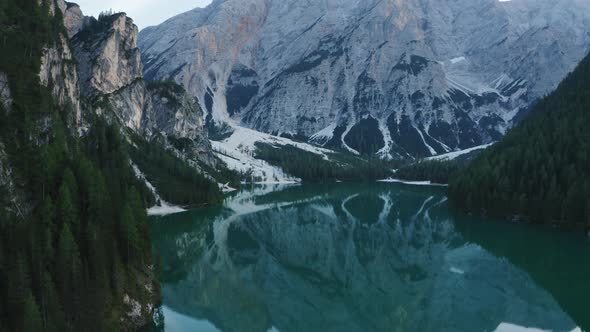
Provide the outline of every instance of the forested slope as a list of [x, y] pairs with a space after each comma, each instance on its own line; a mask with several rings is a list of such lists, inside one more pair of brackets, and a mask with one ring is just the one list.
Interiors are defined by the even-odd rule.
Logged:
[[571, 74], [561, 83], [556, 91], [543, 99], [535, 106], [529, 118], [525, 119], [518, 127], [509, 132], [503, 140], [483, 153], [463, 172], [451, 181], [449, 191], [451, 202], [456, 208], [475, 213], [506, 217], [517, 216], [537, 223], [590, 224], [590, 56], [587, 56]]
[[[53, 45], [65, 34], [60, 10], [48, 1], [28, 0], [2, 0], [0, 4], [0, 72], [6, 79], [10, 93], [3, 94], [0, 106], [0, 168], [3, 172], [0, 184], [0, 331], [112, 331], [132, 329], [151, 320], [150, 306], [157, 304], [160, 298], [159, 287], [152, 271], [151, 247], [147, 225], [146, 205], [153, 203], [152, 193], [137, 179], [130, 165], [126, 145], [116, 125], [110, 125], [98, 118], [89, 116], [85, 136], [79, 138], [73, 106], [57, 102], [50, 88], [41, 84], [39, 75], [42, 57], [46, 47]], [[138, 307], [140, 311], [134, 317], [128, 316], [131, 307]]]

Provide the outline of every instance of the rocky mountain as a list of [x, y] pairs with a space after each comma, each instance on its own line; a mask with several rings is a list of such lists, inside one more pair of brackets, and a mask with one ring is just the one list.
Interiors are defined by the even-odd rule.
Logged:
[[[2, 225], [0, 232], [0, 266], [23, 266], [14, 274], [2, 268], [2, 276], [8, 280], [0, 285], [0, 330], [36, 331], [45, 330], [88, 330], [88, 323], [95, 330], [135, 330], [152, 322], [153, 313], [161, 295], [153, 267], [147, 229], [147, 208], [155, 204], [165, 204], [155, 199], [163, 181], [154, 187], [148, 182], [156, 172], [167, 180], [174, 179], [192, 190], [176, 185], [173, 189], [188, 196], [200, 189], [208, 194], [190, 198], [203, 201], [222, 195], [217, 184], [194, 168], [211, 169], [218, 164], [203, 126], [203, 113], [195, 99], [175, 82], [144, 82], [141, 55], [137, 45], [138, 29], [124, 13], [100, 15], [98, 19], [84, 16], [79, 6], [62, 0], [9, 0], [0, 2], [0, 37], [3, 47], [0, 58], [0, 218]], [[135, 163], [138, 154], [145, 155], [141, 169]], [[115, 227], [126, 224], [126, 231]], [[45, 234], [42, 239], [32, 234]], [[39, 277], [28, 278], [30, 272]]]
[[179, 15], [158, 26], [144, 29], [139, 36], [146, 80], [174, 80], [199, 99], [210, 123], [221, 122], [246, 126], [263, 132], [302, 139], [325, 146], [363, 154], [377, 153], [384, 158], [423, 157], [481, 145], [497, 140], [524, 115], [535, 101], [555, 88], [588, 51], [590, 43], [590, 2], [582, 0], [443, 0], [366, 0], [215, 0], [210, 6]]
[[[216, 161], [211, 151], [211, 147], [203, 129], [203, 115], [201, 109], [194, 99], [188, 96], [183, 88], [171, 82], [156, 82], [147, 86], [143, 79], [143, 67], [140, 51], [137, 46], [138, 28], [125, 13], [109, 14], [102, 15], [98, 19], [84, 16], [78, 5], [69, 3], [64, 12], [64, 21], [73, 50], [73, 56], [76, 60], [77, 70], [71, 70], [72, 77], [63, 81], [72, 86], [68, 91], [74, 91], [83, 97], [92, 114], [103, 114], [117, 119], [120, 123], [134, 132], [148, 139], [161, 136], [165, 140], [182, 140], [186, 143], [182, 153], [193, 160], [215, 166]], [[77, 101], [75, 93], [70, 99]], [[60, 59], [69, 58], [57, 55]]]

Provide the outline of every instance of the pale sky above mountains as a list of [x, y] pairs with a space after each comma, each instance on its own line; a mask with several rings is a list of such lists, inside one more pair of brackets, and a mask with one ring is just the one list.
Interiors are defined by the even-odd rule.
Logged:
[[[159, 24], [174, 16], [198, 7], [205, 7], [213, 1], [211, 0], [70, 0], [80, 5], [85, 15], [98, 17], [101, 12], [111, 9], [116, 12], [126, 12], [134, 21], [140, 30], [146, 27]], [[506, 2], [512, 0], [497, 0], [501, 2]]]
[[129, 17], [133, 18], [136, 25], [141, 29], [150, 26], [160, 24], [169, 18], [197, 7], [206, 7], [212, 0], [72, 0], [76, 3], [79, 4], [85, 15], [98, 17], [101, 12], [111, 9], [117, 12], [126, 12]]

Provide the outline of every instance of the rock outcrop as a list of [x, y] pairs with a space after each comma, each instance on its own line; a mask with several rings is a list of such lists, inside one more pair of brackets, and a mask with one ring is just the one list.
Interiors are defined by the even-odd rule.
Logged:
[[[55, 43], [46, 48], [42, 57], [40, 71], [39, 75], [41, 84], [51, 88], [56, 99], [63, 106], [69, 106], [77, 124], [80, 120], [82, 115], [81, 113], [80, 90], [78, 83], [78, 72], [75, 58], [68, 42], [67, 36], [60, 34]], [[65, 15], [67, 6], [65, 2], [60, 0], [55, 2], [58, 5], [56, 9], [53, 1], [49, 1], [50, 7], [50, 12], [53, 15]]]
[[86, 28], [74, 36], [72, 40], [81, 75], [81, 84], [83, 93], [88, 96], [112, 94], [130, 85], [136, 80], [143, 77], [143, 69], [140, 52], [137, 46], [137, 39], [138, 29], [130, 18], [123, 12], [106, 17], [102, 17], [98, 20], [93, 20]]
[[[2, 216], [3, 212], [1, 207], [5, 207], [13, 214], [17, 215], [22, 214], [21, 207], [24, 204], [20, 193], [16, 190], [13, 179], [13, 172], [4, 144], [0, 137], [0, 191], [2, 194], [0, 198], [0, 216]], [[10, 112], [12, 108], [12, 97], [9, 85], [8, 78], [4, 73], [0, 72], [0, 112]], [[0, 116], [4, 116], [1, 113]]]
[[69, 22], [68, 31], [72, 36], [71, 40], [79, 67], [81, 94], [89, 100], [94, 112], [115, 118], [122, 124], [136, 133], [149, 139], [155, 135], [164, 136], [169, 147], [178, 150], [177, 154], [194, 161], [212, 165], [217, 164], [203, 126], [203, 113], [193, 98], [188, 96], [183, 88], [172, 82], [157, 82], [148, 87], [143, 78], [143, 67], [140, 51], [137, 45], [138, 28], [125, 13], [101, 16], [99, 19], [84, 17], [79, 7], [69, 4], [65, 17], [66, 22]]
[[68, 37], [71, 38], [79, 32], [86, 26], [91, 22], [90, 18], [86, 17], [83, 13], [79, 5], [72, 3], [66, 3], [66, 9], [64, 15], [64, 25], [67, 31]]
[[147, 92], [149, 96], [149, 107], [147, 107], [142, 126], [145, 130], [160, 133], [168, 139], [169, 144], [186, 157], [192, 160], [198, 160], [204, 162], [209, 165], [215, 165], [217, 162], [212, 153], [212, 148], [205, 131], [204, 126], [204, 114], [197, 100], [189, 96], [183, 87], [171, 81], [169, 82], [155, 82], [147, 85]]
[[485, 0], [440, 1], [436, 0], [367, 0], [310, 1], [288, 0], [217, 0], [205, 9], [196, 9], [173, 18], [158, 26], [144, 29], [140, 34], [139, 45], [143, 53], [146, 79], [172, 79], [185, 86], [191, 94], [198, 97], [207, 114], [216, 121], [237, 123], [265, 132], [298, 137], [323, 145], [365, 154], [378, 152], [383, 158], [423, 157], [484, 144], [498, 139], [526, 114], [531, 104], [552, 90], [585, 55], [590, 46], [590, 2], [581, 0], [515, 0], [511, 1]]
[[10, 112], [10, 111], [12, 107], [12, 100], [9, 83], [7, 75], [4, 73], [0, 72], [0, 102], [6, 112]]

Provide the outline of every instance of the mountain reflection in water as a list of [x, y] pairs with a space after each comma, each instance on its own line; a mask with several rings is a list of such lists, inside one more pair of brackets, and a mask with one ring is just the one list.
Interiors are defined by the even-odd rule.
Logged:
[[[590, 276], [587, 244], [564, 234], [554, 234], [520, 225], [512, 225], [455, 216], [449, 212], [444, 189], [387, 184], [361, 185], [335, 184], [319, 186], [282, 186], [260, 187], [242, 191], [228, 198], [222, 207], [204, 209], [153, 219], [153, 238], [161, 256], [166, 331], [339, 331], [488, 331], [530, 328], [553, 331], [573, 331], [579, 326], [587, 326], [583, 294], [590, 295], [589, 287], [585, 281]], [[561, 237], [570, 247], [551, 253], [554, 265], [539, 269], [540, 261], [562, 243], [548, 240]], [[570, 273], [579, 273], [582, 279], [567, 277]], [[567, 291], [568, 286], [576, 288], [581, 295]], [[585, 263], [585, 268], [567, 271]]]

